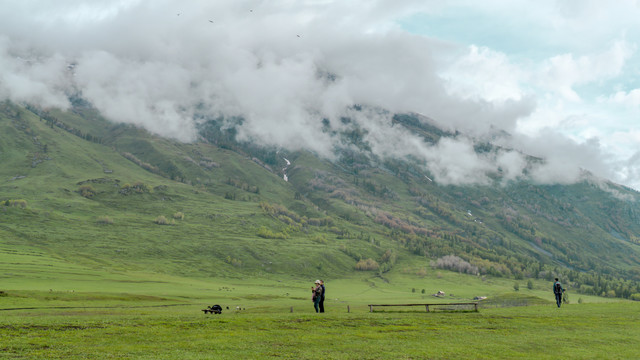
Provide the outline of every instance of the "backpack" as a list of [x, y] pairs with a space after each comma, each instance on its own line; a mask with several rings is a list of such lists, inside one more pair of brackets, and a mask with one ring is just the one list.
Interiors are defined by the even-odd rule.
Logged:
[[563, 291], [561, 284], [558, 282], [556, 282], [554, 286], [554, 293], [559, 294], [561, 294]]

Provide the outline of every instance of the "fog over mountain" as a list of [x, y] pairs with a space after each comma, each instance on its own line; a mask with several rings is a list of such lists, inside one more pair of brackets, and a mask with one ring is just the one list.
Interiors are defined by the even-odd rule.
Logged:
[[[413, 156], [422, 160], [436, 182], [443, 184], [489, 184], [489, 175], [501, 171], [506, 182], [526, 177], [540, 183], [568, 183], [580, 180], [585, 168], [598, 176], [640, 188], [640, 156], [617, 157], [595, 136], [583, 141], [551, 126], [528, 132], [525, 120], [554, 110], [540, 105], [548, 99], [527, 87], [513, 90], [522, 80], [535, 78], [575, 102], [574, 86], [614, 76], [635, 51], [635, 44], [625, 40], [613, 43], [599, 55], [604, 59], [563, 57], [541, 62], [534, 72], [518, 75], [521, 69], [495, 51], [409, 30], [400, 20], [438, 7], [437, 1], [301, 1], [73, 1], [61, 1], [2, 1], [0, 16], [0, 98], [52, 107], [69, 108], [69, 95], [80, 94], [110, 120], [138, 125], [154, 133], [186, 141], [195, 141], [197, 122], [204, 117], [244, 118], [238, 129], [238, 139], [295, 150], [307, 149], [331, 158], [340, 139], [322, 130], [324, 118], [337, 130], [354, 125], [339, 120], [348, 115], [363, 130], [374, 154], [384, 157]], [[422, 113], [444, 129], [466, 134], [431, 145], [391, 121], [392, 113]], [[507, 149], [483, 155], [474, 152], [472, 139], [491, 140]], [[560, 74], [590, 72], [592, 79], [564, 81]], [[545, 158], [544, 164], [528, 169], [523, 153]], [[497, 62], [496, 72], [480, 71]], [[618, 95], [630, 101], [631, 92]], [[363, 111], [354, 111], [354, 105], [363, 105]]]

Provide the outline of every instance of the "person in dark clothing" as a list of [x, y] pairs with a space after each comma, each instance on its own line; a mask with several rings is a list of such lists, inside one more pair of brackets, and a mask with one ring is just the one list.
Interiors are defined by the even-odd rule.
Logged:
[[324, 281], [322, 280], [320, 280], [320, 284], [322, 291], [322, 292], [319, 303], [319, 311], [320, 313], [324, 313], [324, 306], [325, 294], [325, 290]]
[[319, 311], [319, 305], [322, 295], [322, 289], [320, 280], [316, 280], [315, 282], [315, 286], [311, 288], [312, 290], [312, 299], [316, 313], [320, 312]]
[[565, 290], [562, 286], [558, 279], [559, 278], [555, 278], [555, 281], [553, 285], [553, 291], [555, 295], [558, 308], [560, 308], [562, 301], [563, 294]]

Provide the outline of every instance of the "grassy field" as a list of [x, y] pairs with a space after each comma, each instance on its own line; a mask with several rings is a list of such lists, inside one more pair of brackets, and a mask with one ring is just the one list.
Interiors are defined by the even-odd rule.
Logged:
[[[364, 276], [327, 281], [326, 314], [315, 314], [309, 296], [310, 282], [293, 279], [227, 278], [192, 279], [141, 273], [135, 274], [89, 274], [85, 277], [70, 277], [47, 290], [45, 284], [35, 279], [20, 283], [3, 280], [5, 290], [0, 299], [0, 357], [10, 359], [50, 359], [73, 358], [102, 359], [251, 359], [274, 358], [309, 359], [321, 357], [329, 359], [391, 359], [512, 358], [629, 359], [639, 356], [636, 344], [640, 333], [640, 303], [624, 301], [608, 302], [605, 298], [578, 296], [558, 310], [546, 282], [535, 283], [532, 290], [524, 286], [516, 292], [511, 281], [502, 279], [486, 279], [445, 272], [422, 278], [399, 271], [384, 279]], [[368, 303], [445, 302], [467, 301], [482, 293], [490, 297], [481, 303], [480, 312], [438, 310], [428, 313], [421, 308], [398, 307], [369, 313]], [[218, 303], [224, 307], [221, 315], [202, 314], [201, 308]], [[446, 298], [435, 298], [431, 294], [439, 289], [446, 290]]]
[[632, 359], [638, 357], [637, 340], [640, 333], [640, 303], [564, 305], [560, 310], [552, 304], [518, 307], [483, 308], [478, 312], [427, 312], [410, 310], [369, 313], [366, 306], [354, 305], [350, 312], [328, 300], [326, 314], [313, 314], [311, 303], [295, 308], [293, 314], [282, 307], [278, 300], [273, 308], [268, 299], [261, 299], [243, 310], [224, 310], [221, 315], [203, 315], [200, 306], [191, 304], [159, 305], [152, 299], [103, 299], [104, 308], [75, 308], [4, 310], [0, 321], [0, 348], [3, 358], [13, 359], [106, 358], [133, 359], [248, 359], [277, 358], [306, 359], [401, 359], [504, 358]]

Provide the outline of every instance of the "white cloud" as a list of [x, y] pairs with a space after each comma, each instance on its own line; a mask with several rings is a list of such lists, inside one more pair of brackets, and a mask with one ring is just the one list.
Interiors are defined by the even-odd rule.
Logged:
[[449, 92], [462, 98], [476, 100], [480, 99], [491, 102], [501, 102], [509, 100], [520, 101], [526, 94], [521, 84], [529, 76], [522, 68], [512, 63], [506, 54], [492, 50], [486, 47], [479, 47], [471, 44], [467, 53], [460, 57], [440, 75], [446, 80], [446, 87]]
[[589, 55], [583, 55], [576, 58], [570, 53], [554, 56], [547, 60], [539, 72], [541, 76], [537, 80], [539, 86], [550, 92], [557, 92], [565, 99], [569, 101], [579, 102], [583, 99], [575, 92], [574, 86], [581, 85], [597, 81], [602, 81], [620, 75], [623, 67], [634, 51], [633, 46], [623, 41], [615, 41], [611, 46], [611, 48], [603, 52]]
[[600, 97], [599, 101], [607, 103], [618, 104], [630, 107], [640, 107], [640, 88], [626, 92], [624, 91], [619, 91], [613, 94], [608, 97]]

